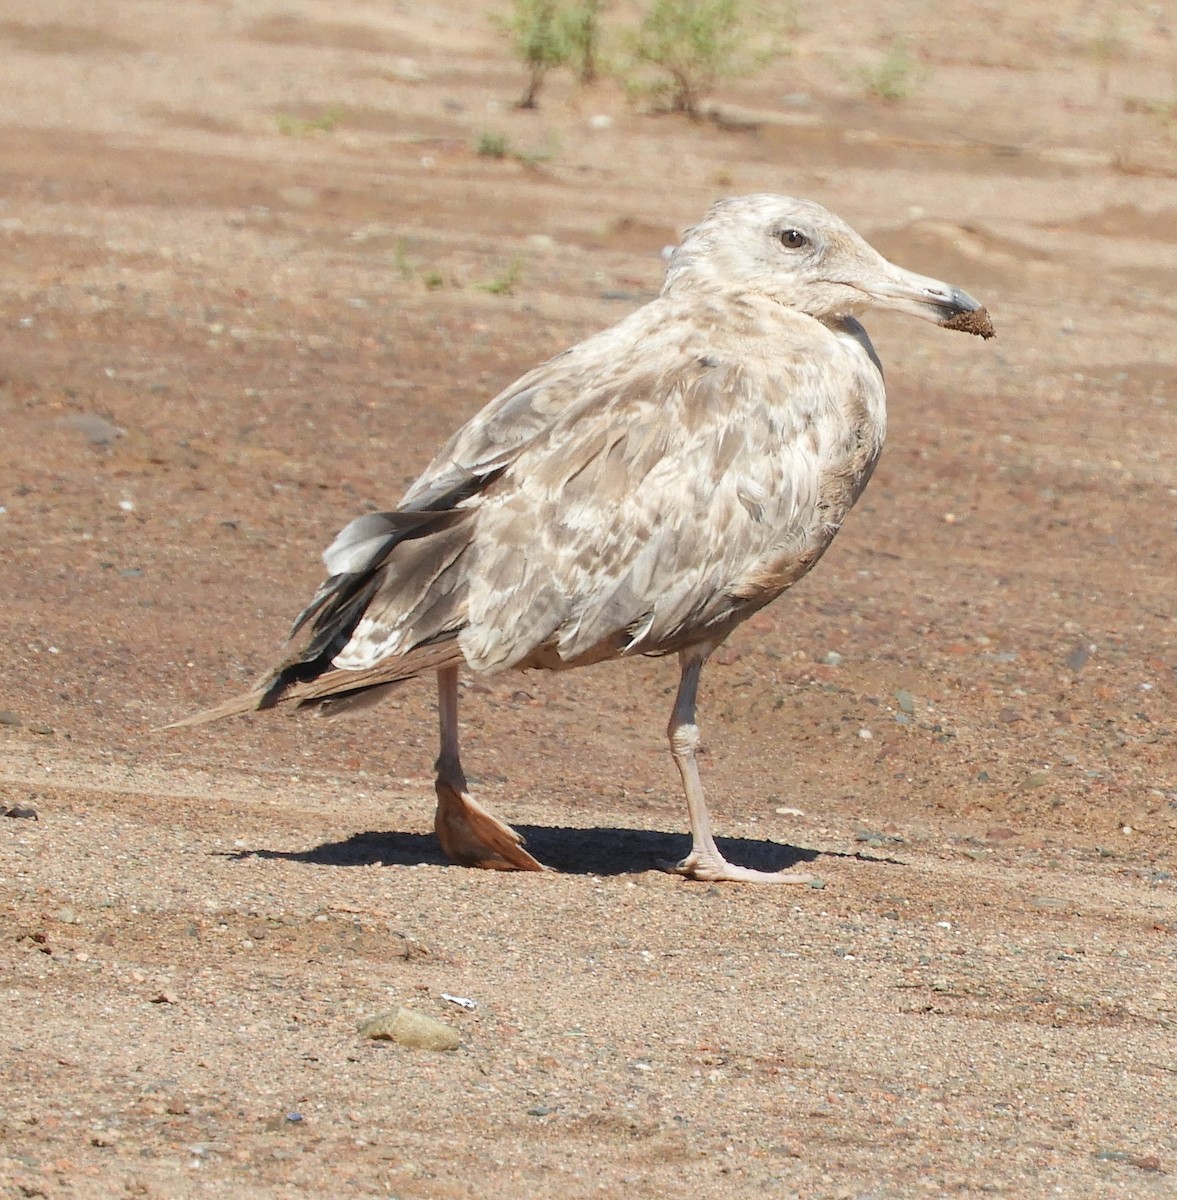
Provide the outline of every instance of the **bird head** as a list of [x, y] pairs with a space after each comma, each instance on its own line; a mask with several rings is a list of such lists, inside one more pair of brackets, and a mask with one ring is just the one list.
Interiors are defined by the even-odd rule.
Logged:
[[978, 301], [955, 286], [899, 268], [876, 251], [844, 221], [814, 202], [769, 194], [728, 198], [715, 204], [703, 220], [688, 231], [670, 257], [663, 294], [690, 291], [758, 292], [790, 308], [824, 321], [875, 309], [890, 309], [986, 337], [994, 336], [988, 315]]

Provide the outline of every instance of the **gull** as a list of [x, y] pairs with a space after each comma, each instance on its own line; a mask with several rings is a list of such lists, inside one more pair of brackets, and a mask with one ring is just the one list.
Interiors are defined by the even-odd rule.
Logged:
[[336, 713], [369, 704], [409, 679], [436, 672], [440, 728], [435, 829], [444, 852], [456, 863], [497, 869], [544, 870], [514, 830], [471, 796], [458, 751], [459, 669], [484, 675], [512, 668], [562, 670], [631, 656], [677, 654], [681, 673], [667, 732], [687, 803], [692, 847], [672, 869], [697, 880], [808, 883], [813, 878], [797, 871], [761, 872], [727, 862], [716, 845], [697, 766], [696, 692], [705, 660], [737, 626], [803, 577], [825, 552], [874, 470], [886, 434], [882, 363], [856, 314], [885, 308], [988, 338], [994, 333], [987, 311], [965, 291], [891, 264], [839, 218], [814, 202], [760, 193], [720, 200], [671, 252], [659, 296], [626, 318], [524, 374], [454, 433], [392, 511], [360, 515], [341, 531], [322, 556], [329, 574], [294, 624], [304, 643], [245, 694], [176, 724], [191, 724], [286, 703]]

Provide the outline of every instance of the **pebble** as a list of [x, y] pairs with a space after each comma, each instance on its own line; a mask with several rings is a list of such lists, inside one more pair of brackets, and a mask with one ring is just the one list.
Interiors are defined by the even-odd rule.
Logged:
[[915, 702], [913, 696], [907, 690], [899, 690], [895, 692], [895, 698], [899, 706], [903, 713], [911, 715], [915, 713]]
[[402, 1006], [395, 1010], [387, 1010], [363, 1021], [358, 1026], [359, 1036], [379, 1040], [391, 1040], [407, 1047], [443, 1051], [456, 1050], [461, 1042], [458, 1033], [453, 1027], [420, 1013]]
[[32, 805], [26, 804], [17, 804], [3, 812], [4, 816], [10, 818], [39, 820], [38, 812]]
[[62, 426], [80, 433], [94, 446], [108, 446], [115, 440], [124, 435], [124, 430], [97, 414], [85, 413], [78, 413], [60, 417], [58, 423]]
[[1155, 1154], [1145, 1155], [1137, 1155], [1127, 1151], [1108, 1149], [1099, 1149], [1092, 1152], [1092, 1156], [1096, 1161], [1125, 1163], [1147, 1171], [1161, 1171], [1161, 1164], [1159, 1157]]
[[384, 68], [389, 78], [402, 82], [413, 83], [426, 82], [429, 77], [416, 60], [409, 58], [400, 58]]
[[1065, 666], [1074, 672], [1079, 672], [1089, 660], [1091, 652], [1087, 645], [1080, 643], [1067, 655], [1064, 661]]
[[0, 726], [20, 727], [22, 723], [21, 718], [16, 714], [7, 710], [0, 710]]

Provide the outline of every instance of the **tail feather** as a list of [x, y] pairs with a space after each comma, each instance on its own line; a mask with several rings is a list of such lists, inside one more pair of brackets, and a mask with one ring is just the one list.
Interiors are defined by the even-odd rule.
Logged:
[[[359, 670], [329, 670], [315, 678], [292, 683], [279, 692], [274, 689], [274, 678], [281, 674], [282, 668], [266, 677], [250, 690], [210, 708], [161, 727], [167, 729], [197, 726], [234, 716], [287, 704], [300, 708], [321, 705], [330, 712], [340, 713], [372, 703], [388, 689], [423, 674], [461, 663], [464, 659], [455, 637], [444, 641], [419, 647], [405, 655], [391, 658], [372, 667]], [[360, 702], [361, 694], [372, 692]]]
[[[286, 703], [340, 712], [374, 702], [389, 688], [421, 674], [464, 661], [457, 639], [466, 617], [465, 556], [476, 510], [458, 505], [495, 481], [503, 471], [499, 466], [479, 474], [455, 467], [431, 489], [403, 510], [361, 515], [342, 530], [323, 555], [329, 574], [295, 622], [291, 637], [309, 624], [307, 642], [247, 692], [163, 728], [189, 727]], [[334, 665], [365, 617], [370, 617], [360, 644], [345, 657], [358, 665], [341, 668]]]

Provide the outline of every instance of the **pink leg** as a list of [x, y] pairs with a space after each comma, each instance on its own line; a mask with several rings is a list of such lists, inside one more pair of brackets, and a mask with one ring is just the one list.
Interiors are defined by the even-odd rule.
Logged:
[[435, 784], [438, 804], [435, 816], [435, 830], [444, 852], [451, 861], [460, 865], [502, 870], [542, 871], [547, 869], [522, 848], [522, 837], [469, 795], [467, 782], [460, 763], [458, 741], [458, 667], [446, 667], [438, 671], [440, 739], [440, 753], [435, 765], [437, 773]]
[[697, 880], [809, 884], [813, 882], [814, 876], [790, 871], [764, 872], [731, 864], [720, 853], [714, 840], [695, 755], [700, 739], [696, 718], [696, 696], [702, 666], [713, 646], [701, 646], [679, 654], [682, 672], [668, 731], [673, 758], [682, 778], [687, 801], [693, 845], [688, 856], [671, 869]]

